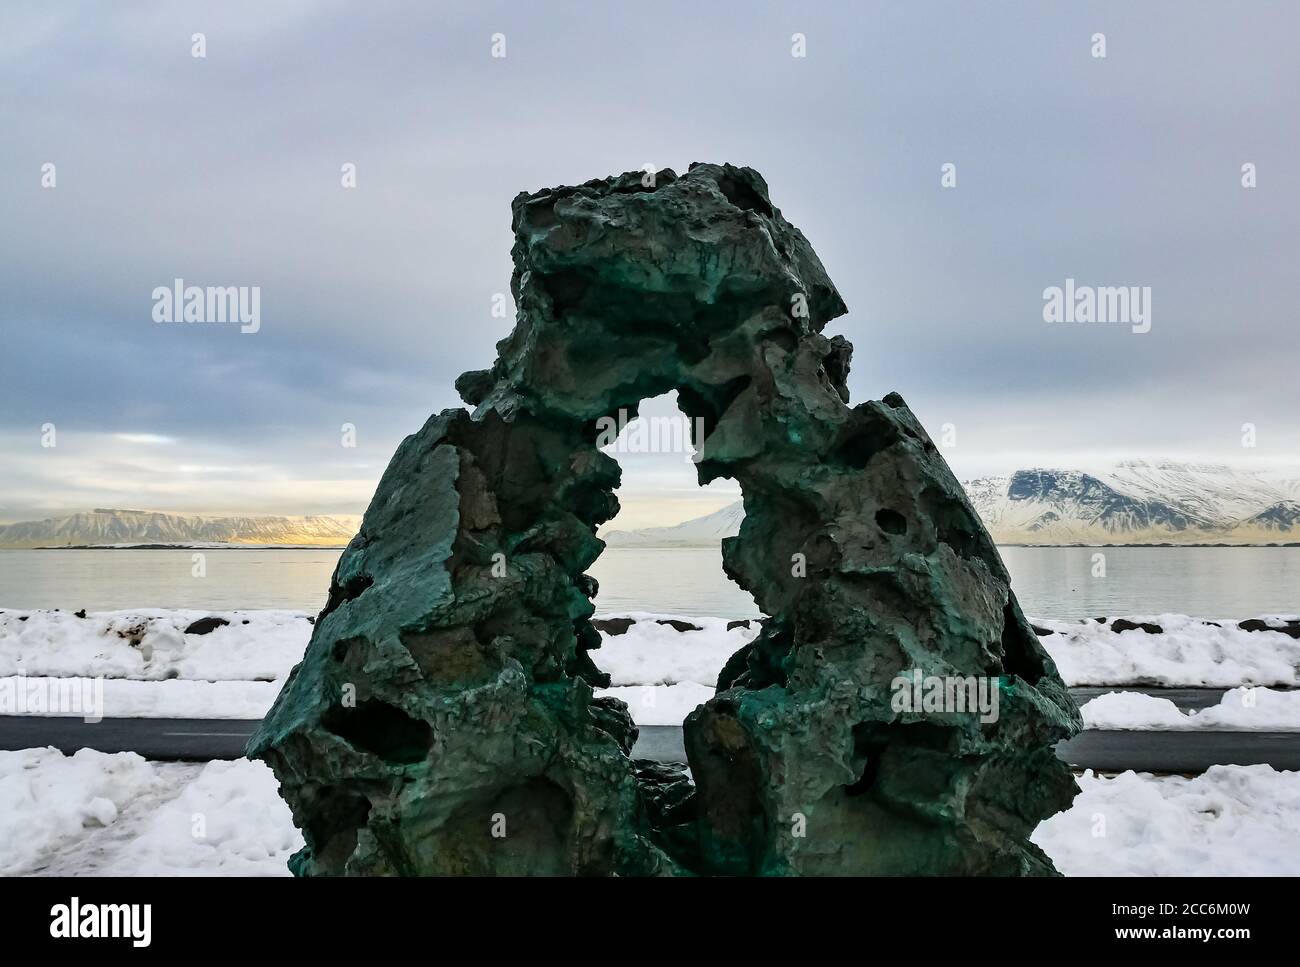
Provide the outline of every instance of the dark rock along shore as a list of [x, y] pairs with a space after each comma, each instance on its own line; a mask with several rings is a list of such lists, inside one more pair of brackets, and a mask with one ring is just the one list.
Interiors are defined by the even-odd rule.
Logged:
[[[1041, 820], [1069, 805], [1078, 787], [1051, 747], [1079, 729], [1078, 712], [1011, 592], [1006, 568], [958, 483], [900, 396], [848, 405], [849, 342], [821, 331], [846, 308], [807, 240], [772, 206], [763, 177], [747, 168], [699, 163], [682, 176], [663, 170], [648, 188], [641, 172], [518, 196], [513, 203], [515, 324], [491, 369], [463, 374], [456, 387], [473, 408], [439, 412], [397, 449], [355, 538], [341, 558], [308, 649], [248, 750], [273, 768], [307, 844], [290, 865], [299, 874], [1047, 874], [1052, 864], [1027, 838]], [[597, 421], [674, 389], [686, 416], [703, 420], [698, 479], [735, 478], [744, 490], [745, 520], [739, 536], [724, 541], [724, 567], [769, 616], [754, 642], [727, 662], [714, 697], [684, 722], [691, 774], [627, 758], [636, 730], [622, 702], [592, 696], [607, 680], [590, 656], [601, 640], [590, 621], [597, 584], [584, 573], [603, 548], [594, 530], [617, 513], [618, 464], [595, 447]], [[890, 681], [917, 668], [927, 676], [998, 676], [1000, 717], [983, 725], [977, 712], [894, 712]]]

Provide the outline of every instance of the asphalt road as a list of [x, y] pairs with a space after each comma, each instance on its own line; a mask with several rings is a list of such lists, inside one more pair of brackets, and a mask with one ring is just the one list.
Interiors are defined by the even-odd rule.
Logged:
[[[1268, 764], [1278, 769], [1300, 770], [1300, 732], [1186, 731], [1095, 731], [1089, 730], [1058, 746], [1058, 756], [1076, 767], [1107, 771], [1135, 770], [1153, 772], [1198, 773], [1215, 764]], [[134, 751], [149, 759], [188, 761], [240, 758], [257, 720], [116, 718], [88, 725], [80, 719], [28, 716], [0, 716], [0, 749], [11, 750], [53, 745], [68, 754], [84, 747], [106, 752]], [[672, 762], [685, 762], [682, 734], [679, 726], [642, 726], [633, 757]], [[1180, 689], [1146, 691], [1172, 699], [1183, 708], [1201, 708], [1217, 703], [1221, 690]], [[1072, 694], [1081, 702], [1111, 689], [1072, 689]]]
[[1130, 770], [1145, 772], [1198, 774], [1215, 764], [1253, 765], [1267, 764], [1278, 770], [1300, 770], [1300, 732], [1214, 731], [1119, 731], [1087, 730], [1056, 747], [1057, 757], [1076, 767], [1108, 772]]
[[133, 751], [148, 759], [183, 761], [201, 761], [239, 758], [260, 720], [232, 719], [106, 718], [96, 723], [87, 723], [79, 718], [33, 716], [0, 716], [0, 751], [53, 746], [68, 754], [84, 747], [104, 752]]
[[[1130, 770], [1163, 773], [1199, 773], [1216, 764], [1268, 764], [1277, 769], [1300, 770], [1300, 732], [1192, 731], [1170, 731], [1088, 730], [1057, 746], [1058, 757], [1075, 767], [1106, 771]], [[642, 726], [633, 757], [670, 762], [686, 762], [681, 728], [674, 726]]]

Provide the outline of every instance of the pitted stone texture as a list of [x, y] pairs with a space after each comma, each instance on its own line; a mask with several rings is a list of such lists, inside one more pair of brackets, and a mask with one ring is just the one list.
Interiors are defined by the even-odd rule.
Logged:
[[[1038, 821], [1069, 805], [1077, 787], [1051, 747], [1079, 729], [1078, 713], [1015, 601], [997, 551], [937, 450], [899, 396], [848, 406], [849, 343], [820, 333], [845, 307], [807, 240], [772, 207], [764, 180], [750, 169], [696, 164], [682, 178], [664, 170], [648, 188], [639, 173], [517, 196], [513, 204], [516, 324], [491, 369], [463, 374], [456, 387], [476, 411], [446, 410], [400, 446], [338, 571], [306, 655], [249, 748], [273, 767], [308, 845], [293, 863], [297, 873], [675, 873], [744, 874], [1052, 873], [1050, 861], [1027, 840]], [[759, 637], [724, 668], [716, 696], [686, 719], [692, 778], [626, 758], [636, 732], [620, 702], [592, 699], [591, 687], [607, 683], [587, 653], [601, 640], [589, 622], [597, 585], [584, 572], [602, 548], [594, 529], [617, 512], [618, 465], [595, 447], [602, 418], [634, 415], [641, 400], [675, 390], [685, 414], [701, 422], [699, 479], [735, 478], [744, 492], [746, 518], [739, 535], [724, 542], [724, 568], [768, 613]], [[895, 712], [892, 681], [910, 674], [997, 678], [1000, 717], [982, 724], [979, 712]]]

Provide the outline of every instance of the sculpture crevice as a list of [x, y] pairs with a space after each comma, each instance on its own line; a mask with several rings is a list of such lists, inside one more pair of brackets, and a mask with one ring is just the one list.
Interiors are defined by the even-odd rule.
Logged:
[[[307, 842], [291, 866], [299, 874], [1051, 874], [1051, 862], [1027, 840], [1038, 822], [1069, 804], [1077, 787], [1051, 747], [1079, 729], [1078, 712], [1018, 606], [995, 547], [933, 443], [897, 393], [849, 407], [850, 343], [821, 331], [847, 309], [806, 238], [772, 205], [765, 180], [749, 168], [708, 164], [646, 178], [639, 172], [516, 196], [512, 208], [516, 324], [490, 369], [465, 372], [455, 386], [469, 407], [439, 412], [397, 449], [355, 538], [341, 557], [309, 647], [248, 750], [273, 768]], [[683, 730], [691, 771], [629, 758], [638, 731], [622, 702], [592, 693], [609, 682], [592, 656], [602, 641], [591, 620], [599, 588], [586, 572], [603, 547], [595, 531], [618, 512], [619, 465], [596, 445], [603, 418], [634, 416], [642, 400], [673, 391], [691, 424], [700, 483], [724, 476], [740, 483], [747, 512], [738, 536], [722, 542], [724, 569], [767, 614], [757, 637], [721, 670], [715, 697], [688, 715]], [[999, 714], [986, 722], [978, 709], [898, 709], [897, 681], [911, 673], [996, 683]]]

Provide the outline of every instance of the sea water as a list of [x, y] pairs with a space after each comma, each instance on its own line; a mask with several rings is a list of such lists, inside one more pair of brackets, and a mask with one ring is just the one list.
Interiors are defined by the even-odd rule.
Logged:
[[[1064, 619], [1169, 612], [1212, 618], [1248, 617], [1264, 613], [1300, 613], [1300, 547], [1151, 547], [1079, 548], [1014, 546], [1000, 548], [1022, 606], [1029, 615]], [[98, 611], [147, 607], [213, 609], [291, 608], [314, 612], [323, 606], [339, 549], [270, 549], [146, 550], [105, 549], [101, 550], [0, 550], [0, 608], [54, 608]], [[601, 586], [596, 601], [599, 612], [644, 611], [700, 616], [751, 617], [759, 612], [751, 597], [723, 575], [719, 548], [610, 548], [589, 569]], [[195, 553], [202, 553], [202, 568], [195, 567]]]

